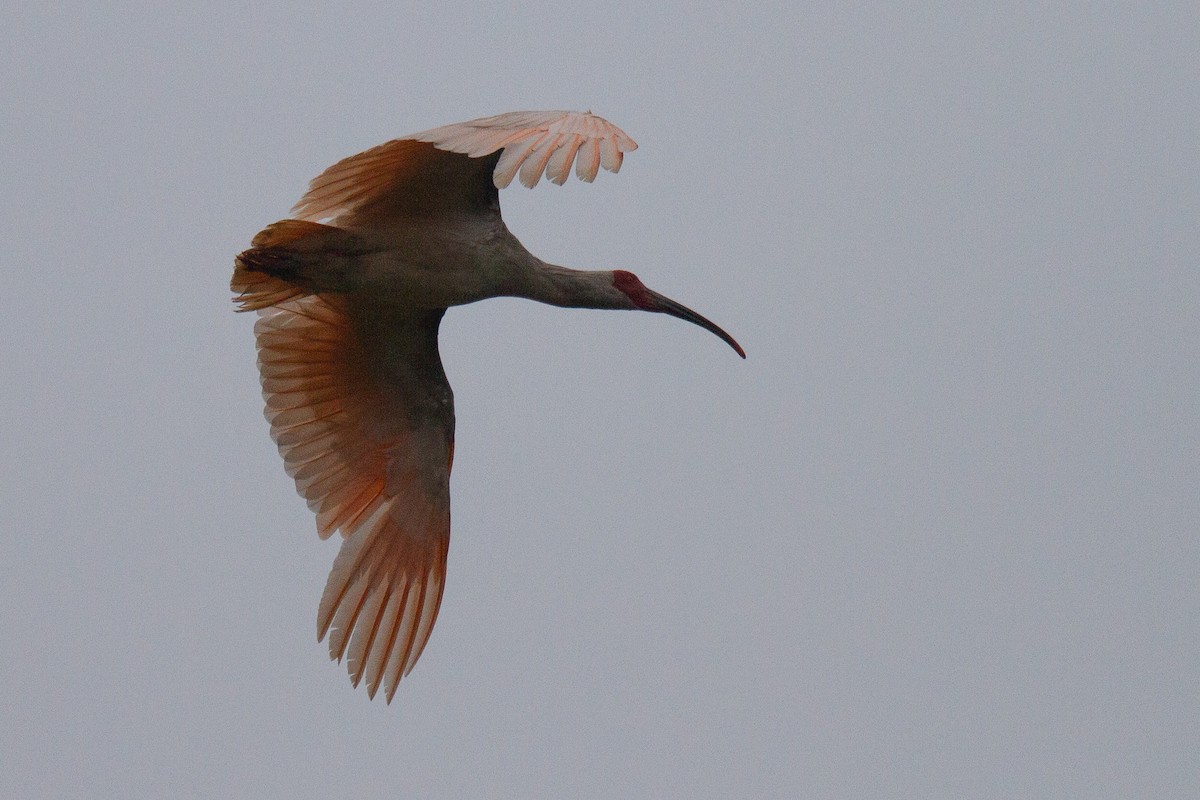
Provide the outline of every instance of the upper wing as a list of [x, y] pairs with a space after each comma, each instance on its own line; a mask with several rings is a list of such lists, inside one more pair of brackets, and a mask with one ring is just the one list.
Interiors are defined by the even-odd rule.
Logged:
[[312, 181], [308, 191], [292, 211], [295, 218], [312, 221], [333, 220], [336, 225], [374, 224], [389, 216], [419, 213], [427, 210], [496, 208], [496, 189], [508, 186], [517, 174], [523, 186], [534, 187], [544, 173], [555, 184], [565, 183], [573, 161], [578, 178], [592, 182], [601, 166], [614, 173], [620, 169], [624, 152], [635, 150], [638, 144], [616, 126], [590, 112], [532, 111], [508, 113], [431, 129], [380, 145], [334, 164]]
[[318, 613], [318, 638], [329, 634], [331, 658], [348, 657], [348, 670], [356, 687], [364, 675], [372, 698], [382, 683], [389, 703], [400, 679], [412, 669], [429, 637], [442, 597], [449, 540], [449, 479], [453, 448], [453, 398], [437, 353], [437, 329], [443, 311], [411, 313], [348, 306], [335, 297], [307, 294], [261, 310], [255, 328], [267, 418], [287, 470], [317, 516], [318, 533], [324, 538], [339, 528], [345, 537], [322, 596]]
[[624, 152], [635, 150], [638, 144], [612, 123], [588, 112], [550, 111], [528, 111], [508, 113], [440, 127], [414, 134], [409, 138], [431, 143], [441, 149], [478, 158], [504, 148], [494, 171], [494, 181], [497, 188], [506, 188], [519, 170], [521, 184], [531, 188], [537, 184], [544, 172], [551, 181], [560, 185], [564, 183], [574, 159], [577, 178], [589, 182], [594, 179], [600, 166], [614, 173], [620, 170]]

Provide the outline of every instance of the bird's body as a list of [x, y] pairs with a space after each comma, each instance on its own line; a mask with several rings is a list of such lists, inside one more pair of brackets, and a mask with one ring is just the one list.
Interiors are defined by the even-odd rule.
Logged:
[[573, 161], [580, 178], [591, 181], [600, 165], [616, 172], [623, 152], [637, 147], [623, 132], [595, 115], [566, 112], [518, 112], [440, 128], [393, 141], [338, 162], [315, 179], [290, 218], [266, 227], [237, 259], [232, 284], [242, 309], [261, 314], [255, 327], [266, 414], [287, 470], [315, 513], [322, 538], [339, 529], [344, 538], [318, 610], [318, 637], [330, 636], [330, 656], [347, 659], [354, 684], [365, 676], [371, 696], [383, 684], [389, 702], [401, 677], [413, 667], [432, 629], [444, 585], [449, 533], [449, 478], [453, 457], [454, 401], [437, 352], [437, 329], [446, 308], [496, 296], [524, 297], [559, 306], [660, 311], [700, 324], [745, 356], [729, 335], [693, 311], [649, 290], [629, 272], [573, 270], [540, 262], [508, 230], [500, 216], [498, 190], [517, 176], [530, 187], [544, 174], [562, 184]]

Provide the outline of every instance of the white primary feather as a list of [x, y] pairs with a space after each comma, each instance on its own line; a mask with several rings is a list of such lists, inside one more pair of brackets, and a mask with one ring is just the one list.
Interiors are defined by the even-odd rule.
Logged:
[[527, 187], [535, 186], [544, 174], [557, 185], [565, 181], [572, 161], [576, 161], [576, 174], [583, 181], [593, 181], [600, 166], [611, 172], [619, 171], [624, 153], [637, 149], [637, 143], [615, 125], [589, 112], [549, 111], [525, 111], [508, 113], [440, 127], [417, 133], [405, 138], [433, 144], [440, 149], [480, 158], [502, 148], [503, 152], [494, 172], [494, 184], [503, 189], [519, 174], [520, 182]]

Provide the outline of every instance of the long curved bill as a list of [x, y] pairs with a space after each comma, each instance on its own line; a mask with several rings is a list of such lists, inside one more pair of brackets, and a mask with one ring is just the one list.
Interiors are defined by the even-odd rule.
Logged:
[[745, 359], [746, 355], [741, 346], [724, 330], [706, 318], [691, 309], [652, 290], [646, 289], [646, 296], [649, 301], [646, 305], [648, 310], [661, 313], [665, 313], [697, 325], [711, 332], [723, 340], [740, 356]]

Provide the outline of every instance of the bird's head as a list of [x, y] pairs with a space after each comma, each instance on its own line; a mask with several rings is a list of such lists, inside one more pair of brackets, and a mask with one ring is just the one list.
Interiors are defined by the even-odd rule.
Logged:
[[744, 359], [746, 355], [742, 348], [731, 336], [718, 326], [701, 315], [677, 302], [647, 288], [635, 274], [623, 270], [616, 270], [612, 273], [613, 286], [625, 295], [636, 309], [659, 313], [664, 313], [688, 321], [701, 327], [716, 335], [724, 341]]

